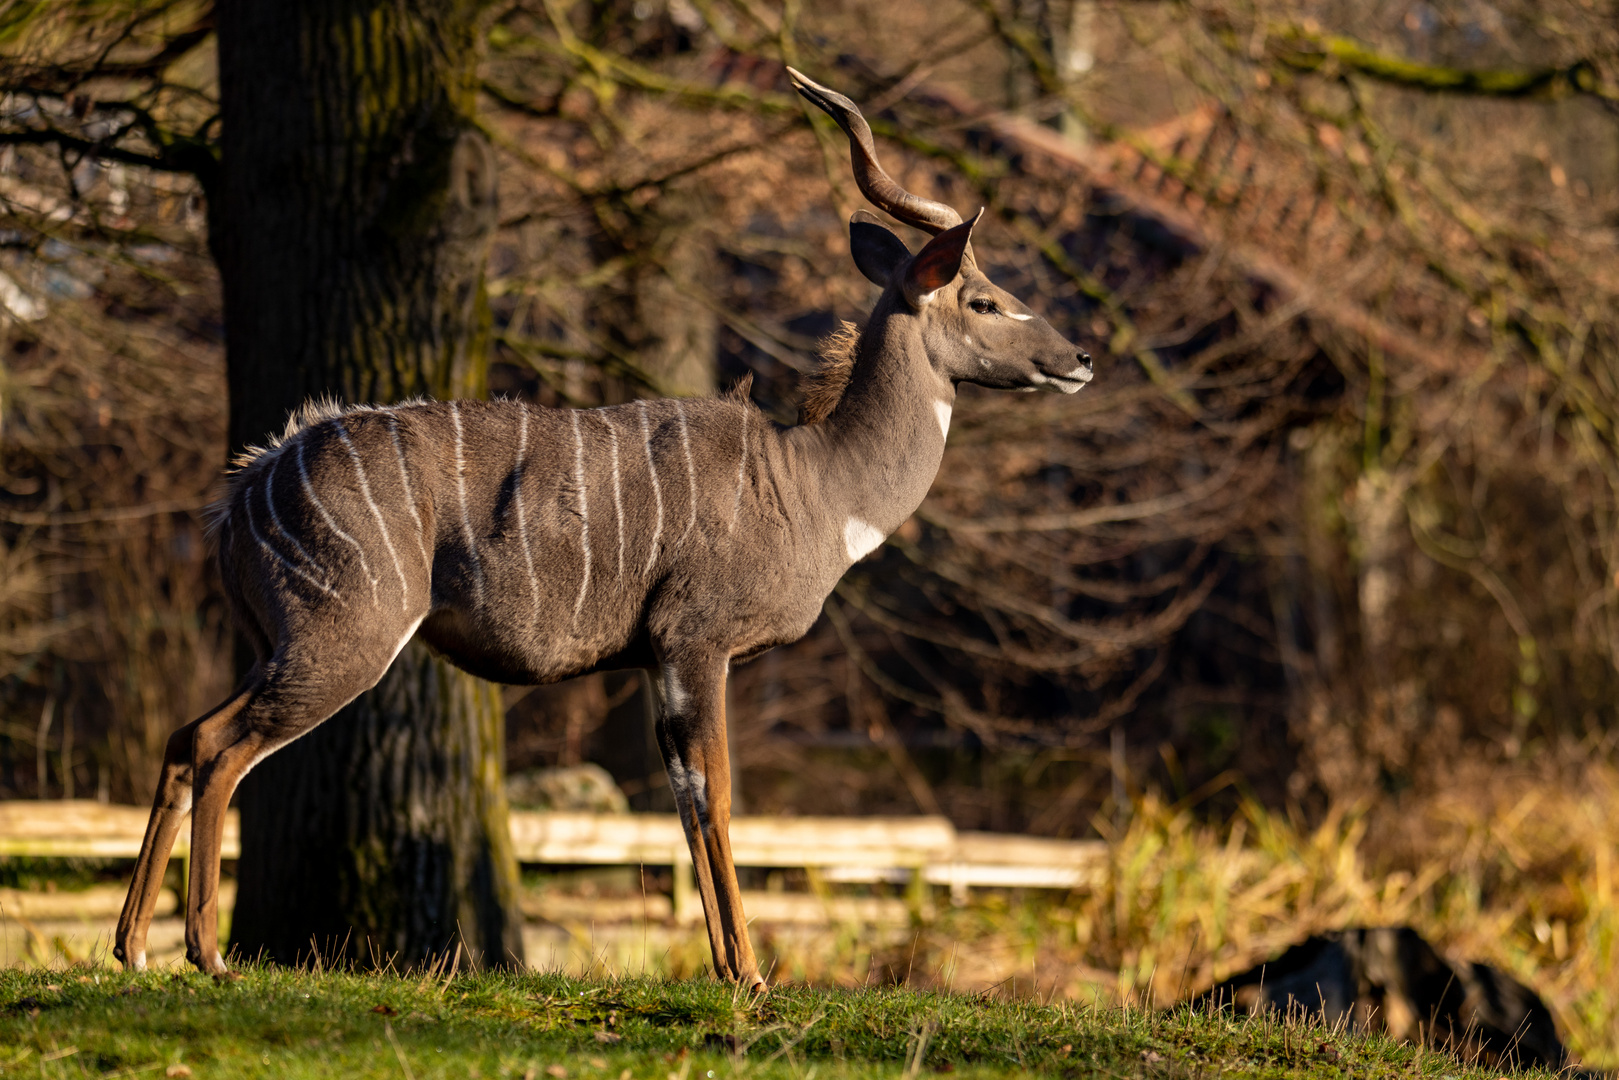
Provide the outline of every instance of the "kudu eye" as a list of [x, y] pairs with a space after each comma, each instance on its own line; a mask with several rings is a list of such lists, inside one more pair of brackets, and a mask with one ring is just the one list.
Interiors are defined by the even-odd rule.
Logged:
[[969, 305], [972, 311], [983, 315], [987, 315], [996, 313], [998, 309], [992, 301], [983, 298], [979, 298], [971, 301]]

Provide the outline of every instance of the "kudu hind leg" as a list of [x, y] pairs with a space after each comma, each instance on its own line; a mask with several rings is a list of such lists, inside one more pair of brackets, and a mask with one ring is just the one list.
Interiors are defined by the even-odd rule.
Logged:
[[244, 708], [212, 716], [198, 723], [192, 741], [193, 786], [191, 872], [186, 908], [187, 958], [202, 971], [221, 975], [228, 970], [218, 949], [218, 887], [225, 818], [230, 800], [243, 777], [263, 758], [313, 729], [380, 680], [408, 635], [390, 652], [379, 645], [380, 635], [373, 636], [370, 646], [342, 656], [325, 652], [320, 660], [300, 649], [279, 657], [261, 689]]
[[167, 742], [153, 806], [116, 931], [114, 955], [128, 971], [146, 969], [146, 941], [174, 844], [183, 821], [193, 806], [193, 741], [198, 726], [217, 717], [237, 715], [250, 704], [260, 688], [256, 672], [238, 692], [205, 715], [175, 731]]
[[281, 742], [255, 731], [247, 718], [247, 709], [228, 716], [218, 716], [198, 725], [193, 738], [193, 789], [196, 797], [192, 810], [191, 870], [187, 897], [185, 938], [188, 960], [205, 973], [222, 974], [227, 970], [218, 948], [218, 891], [221, 853], [227, 806], [243, 776]]
[[727, 664], [723, 657], [680, 663], [664, 662], [661, 678], [663, 703], [657, 728], [659, 742], [693, 860], [694, 876], [700, 893], [717, 976], [757, 990], [765, 987], [750, 940], [729, 840], [731, 786], [724, 705]]

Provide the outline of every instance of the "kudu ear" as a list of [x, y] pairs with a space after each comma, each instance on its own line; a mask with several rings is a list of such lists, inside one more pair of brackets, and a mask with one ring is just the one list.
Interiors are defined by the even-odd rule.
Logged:
[[894, 274], [910, 257], [910, 252], [901, 239], [874, 215], [864, 210], [856, 210], [850, 220], [850, 235], [851, 255], [862, 274], [879, 287], [886, 288], [894, 279]]
[[933, 298], [933, 294], [956, 279], [960, 272], [971, 237], [972, 229], [983, 213], [981, 208], [972, 219], [938, 234], [915, 256], [906, 271], [903, 287], [905, 297], [912, 307], [918, 309]]

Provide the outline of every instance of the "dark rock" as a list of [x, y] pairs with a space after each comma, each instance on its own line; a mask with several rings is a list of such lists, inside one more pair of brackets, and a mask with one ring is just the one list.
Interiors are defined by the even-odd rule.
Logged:
[[1200, 1007], [1234, 1007], [1254, 1014], [1270, 1008], [1335, 1024], [1347, 1016], [1351, 1024], [1451, 1051], [1463, 1059], [1506, 1068], [1563, 1068], [1569, 1059], [1548, 1009], [1535, 993], [1501, 971], [1480, 963], [1447, 963], [1421, 936], [1408, 927], [1355, 928], [1307, 939], [1273, 960], [1223, 982], [1195, 1000]]

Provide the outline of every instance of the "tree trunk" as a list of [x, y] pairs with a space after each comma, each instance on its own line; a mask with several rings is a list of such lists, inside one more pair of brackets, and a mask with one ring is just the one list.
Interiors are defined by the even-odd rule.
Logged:
[[[217, 11], [223, 136], [220, 173], [210, 197], [211, 237], [224, 288], [232, 445], [264, 439], [305, 399], [327, 394], [351, 402], [479, 395], [485, 390], [487, 315], [483, 269], [494, 220], [494, 162], [473, 122], [482, 2], [466, 0], [222, 0]], [[475, 963], [521, 965], [522, 947], [503, 781], [502, 716], [497, 692], [410, 644], [378, 685], [310, 735], [266, 760], [247, 779], [241, 797], [243, 850], [232, 936], [238, 953], [292, 962], [312, 949], [366, 963], [421, 964], [464, 945]]]

